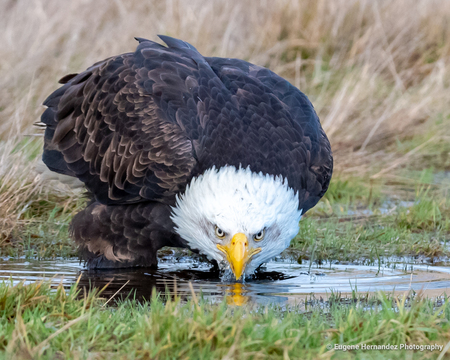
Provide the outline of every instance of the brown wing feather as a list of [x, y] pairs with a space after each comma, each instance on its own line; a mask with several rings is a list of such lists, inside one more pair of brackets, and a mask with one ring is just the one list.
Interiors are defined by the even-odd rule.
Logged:
[[[174, 119], [176, 115], [160, 107], [162, 97], [171, 95], [171, 106], [183, 107], [183, 88], [186, 82], [182, 77], [195, 70], [195, 63], [182, 58], [182, 54], [176, 54], [157, 44], [147, 41], [136, 52], [110, 58], [96, 64], [80, 74], [67, 76], [62, 79], [66, 84], [50, 96], [44, 104], [49, 107], [41, 120], [47, 124], [46, 141], [47, 145], [58, 152], [44, 153], [43, 160], [51, 168], [62, 164], [60, 171], [80, 178], [99, 201], [106, 204], [117, 204], [152, 200], [173, 201], [175, 193], [183, 189], [196, 164], [193, 152], [192, 142]], [[173, 68], [181, 62], [184, 73], [179, 75]], [[166, 57], [166, 64], [160, 61], [160, 57]]]

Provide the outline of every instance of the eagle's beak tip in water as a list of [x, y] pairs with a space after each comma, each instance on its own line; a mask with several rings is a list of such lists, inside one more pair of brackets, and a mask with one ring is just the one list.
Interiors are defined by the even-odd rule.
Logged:
[[217, 248], [225, 254], [228, 261], [237, 281], [240, 279], [244, 271], [247, 264], [253, 255], [257, 254], [262, 250], [260, 247], [256, 248], [249, 249], [249, 243], [246, 235], [242, 233], [236, 233], [232, 238], [228, 245], [224, 246], [219, 244], [218, 243]]

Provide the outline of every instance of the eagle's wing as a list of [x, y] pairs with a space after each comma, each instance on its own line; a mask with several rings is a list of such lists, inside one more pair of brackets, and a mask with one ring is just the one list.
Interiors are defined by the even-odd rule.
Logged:
[[[333, 161], [330, 143], [322, 128], [318, 117], [309, 99], [301, 92], [286, 80], [267, 69], [238, 59], [207, 58], [208, 63], [229, 91], [240, 109], [246, 109], [242, 116], [253, 122], [257, 123], [255, 130], [249, 129], [246, 142], [248, 147], [247, 152], [256, 151], [250, 156], [254, 159], [264, 156], [261, 160], [255, 162], [254, 171], [260, 171], [264, 173], [283, 174], [287, 179], [290, 186], [298, 191], [299, 201], [299, 207], [305, 212], [314, 206], [326, 192], [331, 178], [333, 167]], [[266, 132], [264, 139], [259, 134]], [[264, 146], [256, 143], [265, 141]]]
[[45, 137], [43, 160], [51, 170], [76, 177], [83, 181], [97, 200], [105, 204], [121, 204], [157, 200], [170, 203], [191, 177], [197, 162], [192, 142], [186, 130], [190, 120], [197, 118], [196, 106], [190, 89], [195, 81], [192, 75], [197, 70], [197, 63], [205, 60], [192, 46], [181, 41], [163, 37], [167, 44], [172, 43], [176, 48], [166, 47], [144, 39], [137, 39], [140, 43], [135, 53], [129, 53], [109, 58], [95, 64], [80, 74], [68, 75], [59, 81], [64, 85], [48, 97], [44, 103], [48, 108], [43, 114], [41, 119], [47, 126]]

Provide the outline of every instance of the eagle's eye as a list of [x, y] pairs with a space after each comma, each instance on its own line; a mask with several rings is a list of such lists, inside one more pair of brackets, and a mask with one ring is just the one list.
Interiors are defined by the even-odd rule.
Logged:
[[264, 228], [263, 230], [262, 230], [253, 236], [254, 240], [256, 241], [260, 241], [264, 238], [265, 232]]
[[226, 235], [224, 231], [216, 226], [215, 227], [215, 233], [218, 238], [223, 239], [225, 236]]

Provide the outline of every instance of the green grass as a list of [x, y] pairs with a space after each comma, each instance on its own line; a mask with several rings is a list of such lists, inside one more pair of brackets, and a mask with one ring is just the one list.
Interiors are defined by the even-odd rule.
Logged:
[[22, 257], [38, 259], [67, 258], [76, 256], [76, 249], [69, 235], [69, 228], [70, 222], [75, 212], [80, 209], [85, 200], [83, 199], [76, 200], [67, 208], [57, 205], [58, 199], [47, 200], [39, 199], [35, 201], [31, 201], [26, 210], [21, 214], [19, 225], [14, 229], [9, 238], [4, 241], [0, 247], [0, 255], [16, 258]]
[[[433, 173], [428, 170], [415, 177], [411, 176], [412, 185], [408, 182], [391, 186], [381, 183], [373, 183], [356, 178], [344, 181], [338, 178], [332, 181], [329, 192], [318, 206], [305, 216], [300, 223], [300, 232], [291, 243], [291, 249], [299, 250], [300, 260], [309, 259], [322, 263], [327, 261], [373, 263], [378, 260], [386, 260], [393, 256], [419, 256], [432, 263], [447, 258], [450, 254], [447, 244], [450, 239], [450, 201], [446, 193], [446, 188], [427, 185]], [[397, 196], [399, 185], [406, 194], [404, 198]]]
[[383, 224], [380, 220], [373, 224], [371, 219], [362, 224], [351, 220], [341, 223], [333, 221], [319, 222], [309, 219], [305, 219], [300, 228], [300, 233], [291, 243], [292, 248], [301, 250], [302, 259], [312, 259], [319, 263], [336, 261], [341, 262], [352, 262], [367, 264], [372, 264], [379, 260], [386, 260], [393, 256], [421, 256], [431, 263], [438, 257], [448, 257], [449, 252], [445, 245], [448, 240], [448, 234], [434, 231], [417, 233], [399, 227], [394, 223]]
[[[54, 359], [75, 358], [115, 359], [120, 358], [155, 359], [218, 359], [222, 358], [255, 359], [314, 359], [319, 357], [344, 359], [367, 358], [391, 358], [404, 357], [407, 351], [352, 351], [346, 352], [333, 350], [334, 344], [346, 345], [421, 344], [446, 344], [450, 333], [450, 311], [446, 298], [439, 302], [411, 294], [400, 298], [384, 294], [353, 298], [345, 302], [336, 296], [323, 306], [311, 305], [306, 312], [300, 308], [252, 307], [236, 308], [225, 304], [214, 305], [195, 299], [182, 304], [179, 298], [167, 299], [156, 296], [150, 302], [138, 303], [132, 300], [121, 301], [114, 307], [105, 306], [105, 300], [92, 293], [85, 297], [80, 296], [76, 285], [66, 291], [61, 285], [55, 290], [45, 283], [11, 285], [2, 283], [0, 287], [0, 355], [12, 358]], [[440, 351], [430, 353], [418, 351], [410, 354], [420, 359], [424, 354], [436, 358]]]

